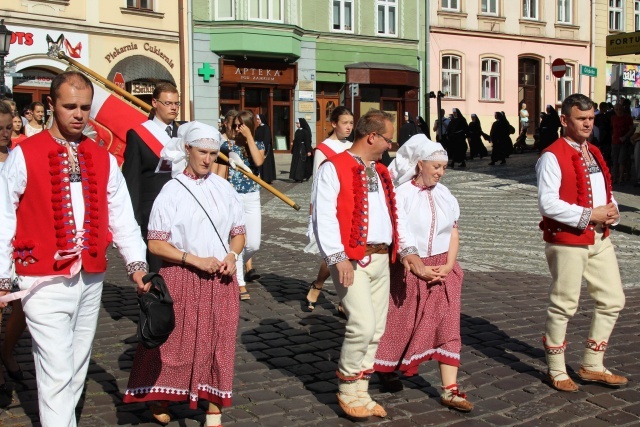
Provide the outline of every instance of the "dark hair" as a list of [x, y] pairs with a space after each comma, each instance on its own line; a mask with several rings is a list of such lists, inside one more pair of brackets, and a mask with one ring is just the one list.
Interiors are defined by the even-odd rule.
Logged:
[[[330, 122], [333, 123], [337, 123], [339, 120], [340, 116], [344, 115], [348, 115], [352, 117], [353, 117], [353, 114], [347, 107], [343, 106], [337, 106], [333, 111], [330, 117]], [[328, 133], [328, 137], [329, 136], [333, 135], [334, 131], [333, 129]]]
[[586, 111], [594, 108], [594, 103], [591, 99], [584, 95], [580, 94], [572, 94], [563, 101], [561, 109], [561, 113], [566, 116], [570, 116], [572, 108], [575, 106], [582, 111]]
[[[58, 74], [52, 81], [50, 88], [50, 95], [53, 105], [59, 95], [59, 91], [62, 84], [66, 83], [78, 89], [83, 89], [87, 87], [91, 89], [91, 96], [93, 99], [94, 91], [92, 83], [86, 75], [78, 71], [65, 71], [65, 72]], [[32, 103], [30, 107], [33, 112], [33, 105], [39, 103]]]
[[40, 106], [44, 108], [45, 108], [44, 104], [40, 102], [33, 102], [29, 105], [28, 110], [29, 110], [33, 113], [36, 107]]
[[234, 121], [239, 118], [241, 122], [250, 129], [253, 134], [255, 125], [254, 121], [254, 117], [252, 112], [247, 110], [246, 110], [239, 112], [234, 119]]
[[161, 94], [164, 93], [179, 93], [177, 89], [172, 83], [166, 82], [159, 82], [155, 87], [152, 96], [154, 99], [158, 99]]
[[393, 122], [395, 118], [392, 114], [382, 111], [383, 110], [370, 109], [366, 114], [359, 119], [355, 127], [355, 139], [357, 140], [366, 137], [367, 134], [374, 133], [383, 134], [386, 129], [385, 121]]
[[[239, 112], [234, 109], [230, 109], [225, 115], [223, 121], [222, 133], [226, 133], [227, 131], [226, 124], [229, 120], [234, 121]], [[233, 123], [230, 125], [233, 126]]]
[[8, 103], [4, 101], [0, 101], [0, 114], [7, 114], [12, 116], [13, 118], [13, 113], [11, 107]]

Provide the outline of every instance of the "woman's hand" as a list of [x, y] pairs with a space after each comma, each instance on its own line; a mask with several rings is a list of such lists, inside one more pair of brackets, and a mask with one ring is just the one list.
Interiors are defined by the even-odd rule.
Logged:
[[222, 265], [222, 263], [214, 257], [202, 258], [193, 256], [196, 258], [192, 263], [195, 267], [204, 272], [211, 274], [218, 272]]
[[238, 130], [244, 137], [248, 143], [249, 141], [253, 142], [253, 137], [252, 132], [246, 125], [242, 124]]
[[446, 264], [447, 265], [438, 266], [434, 267], [434, 271], [440, 274], [441, 274], [443, 279], [452, 271], [454, 266]]
[[236, 272], [236, 260], [234, 254], [229, 253], [225, 257], [220, 264], [218, 272], [223, 275], [233, 276]]

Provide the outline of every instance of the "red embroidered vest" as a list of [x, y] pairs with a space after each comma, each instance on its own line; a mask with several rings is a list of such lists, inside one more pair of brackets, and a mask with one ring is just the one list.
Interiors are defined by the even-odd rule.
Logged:
[[[587, 166], [580, 153], [567, 143], [564, 138], [560, 138], [548, 147], [544, 152], [550, 152], [555, 155], [561, 170], [561, 183], [559, 191], [560, 200], [587, 208], [593, 208], [592, 190], [590, 176]], [[594, 225], [590, 224], [583, 230], [567, 225], [544, 216], [539, 226], [543, 232], [543, 238], [545, 242], [551, 243], [573, 245], [591, 245], [595, 243], [595, 234]], [[588, 148], [602, 171], [605, 182], [607, 204], [612, 201], [612, 188], [610, 172], [598, 148], [588, 143]], [[605, 226], [603, 234], [605, 238], [609, 235], [609, 228]]]
[[[341, 240], [348, 258], [352, 260], [359, 260], [364, 259], [368, 233], [368, 187], [367, 178], [364, 166], [356, 161], [350, 153], [346, 151], [331, 157], [328, 161], [334, 164], [340, 184], [340, 189], [337, 200], [337, 215], [340, 231]], [[376, 170], [380, 176], [388, 210], [391, 219], [392, 229], [391, 262], [395, 262], [398, 237], [397, 232], [397, 213], [395, 195], [392, 182], [387, 169], [382, 163], [376, 163]]]
[[69, 274], [73, 260], [55, 261], [54, 256], [57, 251], [72, 250], [76, 245], [74, 239], [78, 226], [85, 229], [82, 254], [82, 268], [89, 273], [97, 273], [106, 271], [106, 250], [111, 240], [108, 223], [107, 187], [110, 165], [108, 152], [89, 139], [84, 137], [78, 147], [78, 158], [82, 181], [82, 191], [85, 204], [85, 218], [74, 218], [71, 200], [69, 171], [70, 167], [67, 150], [55, 141], [48, 131], [43, 131], [20, 144], [25, 159], [28, 182], [17, 209], [17, 226], [14, 244], [14, 256], [17, 274], [35, 276]]

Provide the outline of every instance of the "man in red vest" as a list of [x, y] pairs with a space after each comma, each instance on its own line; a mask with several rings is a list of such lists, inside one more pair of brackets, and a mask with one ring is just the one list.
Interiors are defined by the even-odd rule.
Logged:
[[564, 355], [566, 344], [565, 340], [567, 324], [578, 308], [582, 279], [586, 280], [589, 294], [595, 301], [595, 308], [578, 377], [584, 381], [595, 382], [614, 387], [627, 384], [627, 378], [613, 374], [603, 366], [603, 360], [608, 341], [625, 300], [614, 248], [609, 237], [609, 226], [617, 223], [619, 219], [617, 204], [613, 197], [609, 170], [598, 148], [588, 142], [594, 123], [594, 103], [585, 95], [575, 94], [566, 98], [562, 105], [560, 120], [564, 129], [564, 136], [545, 149], [536, 166], [538, 181], [538, 205], [543, 218], [540, 224], [546, 244], [545, 251], [552, 278], [545, 331], [543, 339], [548, 367], [548, 379], [552, 387], [560, 391], [574, 392], [579, 389], [567, 373]]
[[[136, 127], [128, 131], [126, 137], [126, 145], [122, 169], [130, 194], [136, 219], [141, 229], [143, 238], [146, 241], [149, 218], [154, 201], [162, 188], [171, 178], [171, 165], [165, 161], [160, 164], [160, 154], [163, 148], [172, 138], [177, 136], [177, 125], [175, 121], [181, 105], [178, 91], [172, 83], [162, 82], [157, 85], [152, 95], [153, 117]], [[147, 259], [150, 271], [158, 272], [163, 262], [159, 258], [147, 251]]]
[[[348, 320], [337, 372], [339, 383], [338, 403], [347, 415], [356, 418], [372, 416], [386, 417], [386, 411], [369, 396], [368, 387], [378, 343], [385, 329], [389, 298], [389, 261], [395, 261], [398, 240], [396, 206], [393, 185], [387, 169], [380, 161], [385, 150], [389, 150], [394, 131], [393, 116], [386, 112], [371, 110], [358, 121], [355, 130], [355, 142], [351, 148], [328, 159], [319, 169], [315, 179], [312, 200], [313, 209], [312, 218], [314, 230], [320, 251], [328, 266]], [[423, 265], [416, 252], [402, 257], [405, 267], [415, 269]]]
[[[126, 185], [115, 158], [82, 133], [88, 121], [93, 95], [93, 86], [86, 76], [77, 72], [66, 72], [54, 77], [50, 90], [49, 105], [55, 119], [51, 128], [29, 138], [12, 151], [0, 175], [0, 216], [3, 226], [0, 231], [0, 293], [0, 308], [10, 300], [21, 298], [32, 340], [41, 425], [55, 427], [76, 425], [75, 408], [83, 389], [99, 312], [103, 282], [107, 265], [106, 251], [112, 241], [116, 243], [125, 261], [130, 278], [137, 284], [139, 293], [148, 290], [142, 279], [147, 270], [145, 259], [145, 246], [135, 219]], [[7, 295], [11, 285], [11, 256], [14, 260], [21, 291]]]

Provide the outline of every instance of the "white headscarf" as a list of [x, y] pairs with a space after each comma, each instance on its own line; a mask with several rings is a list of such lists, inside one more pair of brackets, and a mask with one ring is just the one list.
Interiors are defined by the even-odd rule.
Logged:
[[161, 162], [164, 160], [171, 162], [172, 166], [171, 173], [173, 178], [183, 172], [187, 165], [187, 155], [185, 146], [188, 145], [192, 147], [201, 148], [212, 150], [219, 150], [221, 143], [222, 137], [219, 131], [211, 126], [197, 121], [193, 121], [179, 126], [177, 134], [178, 136], [174, 138], [165, 146], [161, 152]]
[[412, 179], [416, 173], [416, 167], [419, 161], [448, 161], [448, 156], [441, 144], [431, 141], [423, 134], [418, 134], [413, 136], [399, 148], [394, 159], [388, 168], [392, 179], [396, 187]]

